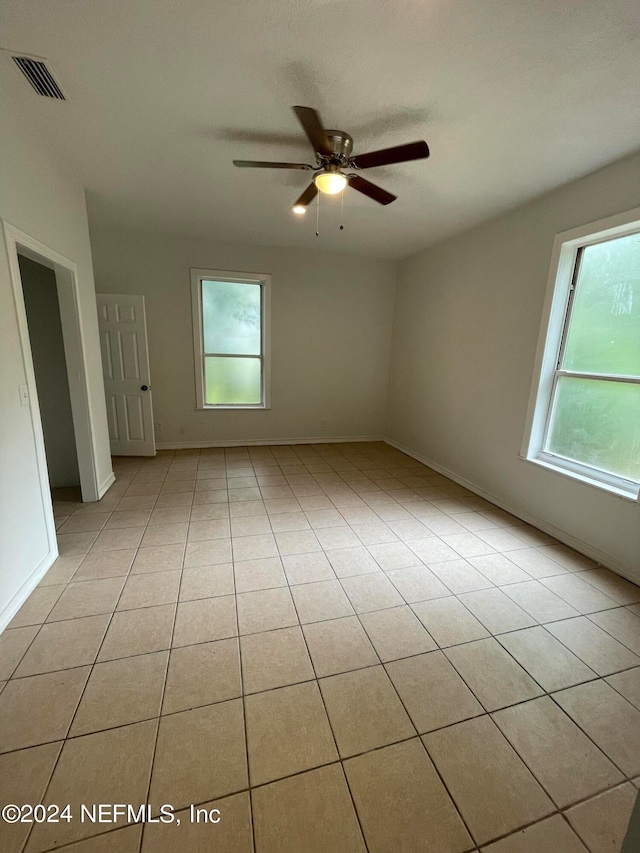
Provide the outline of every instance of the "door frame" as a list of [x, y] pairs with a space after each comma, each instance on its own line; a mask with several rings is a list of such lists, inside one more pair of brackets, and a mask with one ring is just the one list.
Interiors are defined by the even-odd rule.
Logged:
[[29, 235], [3, 221], [3, 229], [8, 259], [29, 401], [30, 414], [35, 444], [37, 465], [51, 555], [55, 558], [58, 553], [46, 453], [23, 291], [18, 258], [22, 255], [53, 270], [55, 274], [71, 403], [74, 432], [83, 502], [94, 502], [101, 498], [97, 472], [95, 431], [89, 400], [89, 382], [87, 370], [86, 350], [78, 288], [77, 268], [75, 263]]

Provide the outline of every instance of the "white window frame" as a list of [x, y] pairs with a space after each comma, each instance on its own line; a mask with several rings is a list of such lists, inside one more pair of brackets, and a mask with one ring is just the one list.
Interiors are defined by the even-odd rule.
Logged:
[[566, 372], [558, 369], [567, 312], [569, 308], [577, 260], [581, 248], [640, 232], [640, 207], [621, 214], [557, 234], [554, 242], [532, 384], [520, 457], [525, 460], [628, 499], [640, 502], [640, 485], [636, 482], [600, 470], [594, 467], [543, 451], [552, 404], [556, 374]]
[[[271, 408], [270, 396], [271, 382], [270, 322], [271, 318], [270, 300], [271, 292], [271, 276], [266, 274], [191, 268], [191, 284], [195, 374], [196, 384], [196, 409], [205, 410], [266, 410]], [[261, 288], [261, 296], [262, 350], [261, 354], [262, 402], [258, 404], [209, 404], [205, 402], [204, 360], [206, 355], [204, 347], [202, 299], [202, 280], [227, 281], [250, 284], [259, 284]]]

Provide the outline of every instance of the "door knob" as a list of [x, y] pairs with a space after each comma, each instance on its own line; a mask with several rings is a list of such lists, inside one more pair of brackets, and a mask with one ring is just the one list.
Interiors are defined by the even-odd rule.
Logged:
[[142, 385], [141, 388], [142, 391], [146, 391], [149, 390], [149, 386], [145, 385]]

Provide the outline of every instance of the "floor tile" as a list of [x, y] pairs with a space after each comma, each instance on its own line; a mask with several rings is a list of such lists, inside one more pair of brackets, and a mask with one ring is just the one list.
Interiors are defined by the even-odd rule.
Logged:
[[640, 656], [640, 619], [624, 608], [589, 614], [589, 619], [636, 654]]
[[85, 557], [73, 577], [73, 581], [84, 581], [123, 576], [129, 572], [136, 554], [135, 548], [115, 551], [101, 552], [92, 552]]
[[479, 571], [493, 583], [497, 585], [511, 584], [529, 581], [530, 577], [527, 573], [517, 566], [505, 555], [496, 553], [487, 555], [468, 558], [468, 562]]
[[360, 620], [382, 662], [389, 661], [434, 650], [436, 645], [421, 623], [410, 608], [405, 606], [361, 614]]
[[187, 538], [189, 542], [198, 541], [203, 541], [215, 539], [228, 539], [231, 535], [231, 528], [229, 520], [225, 518], [220, 519], [192, 520], [189, 524]]
[[237, 594], [238, 621], [240, 634], [256, 633], [298, 625], [298, 617], [288, 588], [278, 588]]
[[298, 531], [275, 533], [275, 539], [279, 554], [284, 556], [322, 551], [321, 547], [314, 532], [310, 530], [306, 531]]
[[559, 851], [563, 853], [589, 853], [574, 832], [560, 815], [555, 815], [519, 831], [506, 838], [483, 847], [481, 853], [537, 853]]
[[500, 645], [495, 639], [489, 638], [446, 649], [446, 655], [487, 711], [491, 711], [539, 696], [543, 691], [524, 670]]
[[493, 635], [529, 627], [536, 625], [536, 620], [527, 614], [498, 588], [492, 588], [459, 595], [459, 599]]
[[624, 776], [558, 706], [550, 697], [542, 697], [493, 713], [493, 719], [543, 787], [559, 808], [566, 807], [624, 781]]
[[583, 616], [572, 619], [548, 624], [547, 629], [559, 640], [600, 676], [609, 675], [621, 670], [635, 666], [640, 664], [640, 658], [588, 619]]
[[131, 511], [118, 511], [111, 513], [105, 525], [105, 529], [129, 527], [143, 527], [148, 524], [152, 510], [133, 510]]
[[71, 515], [58, 529], [60, 534], [99, 531], [104, 527], [106, 522], [110, 518], [110, 513], [96, 513], [81, 515]]
[[30, 626], [28, 627], [5, 629], [0, 636], [0, 678], [5, 679], [9, 679], [38, 632], [40, 626]]
[[115, 608], [124, 585], [124, 577], [116, 577], [75, 583], [70, 583], [60, 597], [47, 618], [48, 623], [96, 615], [104, 613], [112, 613]]
[[[142, 547], [139, 548], [133, 563], [131, 572], [133, 574], [172, 570], [176, 570], [182, 568], [184, 550], [185, 546], [181, 543], [158, 546]], [[202, 543], [194, 543], [195, 547]]]
[[180, 523], [162, 524], [149, 527], [146, 529], [141, 542], [141, 546], [156, 546], [172, 544], [180, 544], [186, 541], [188, 525], [185, 521]]
[[352, 528], [361, 542], [365, 546], [395, 542], [399, 539], [388, 526], [388, 525], [381, 521], [362, 524], [353, 524]]
[[452, 593], [459, 594], [493, 587], [491, 582], [464, 559], [453, 559], [429, 565], [430, 569]]
[[81, 555], [73, 556], [59, 556], [54, 563], [39, 582], [39, 587], [51, 585], [65, 584], [69, 582], [85, 557]]
[[386, 664], [387, 672], [395, 687], [419, 734], [425, 733], [484, 713], [484, 710], [461, 678], [442, 652], [436, 651]]
[[245, 700], [248, 751], [251, 785], [258, 785], [335, 761], [338, 757], [333, 737], [317, 682], [312, 681], [248, 696]]
[[281, 558], [277, 556], [234, 563], [235, 587], [238, 593], [253, 591], [264, 589], [287, 586], [287, 582], [282, 565]]
[[[321, 679], [320, 686], [341, 757], [346, 757], [411, 737], [415, 731], [383, 667], [378, 666]], [[370, 712], [372, 708], [376, 709], [375, 715]]]
[[441, 539], [459, 555], [464, 558], [479, 556], [493, 553], [497, 550], [502, 550], [488, 543], [478, 536], [471, 532], [464, 532], [455, 534], [443, 535]]
[[109, 622], [109, 615], [101, 615], [47, 624], [42, 627], [16, 670], [15, 675], [20, 677], [80, 666], [94, 662]]
[[585, 581], [618, 603], [625, 605], [640, 602], [640, 587], [624, 578], [605, 568], [596, 568], [582, 572], [579, 576], [581, 580]]
[[509, 559], [533, 577], [538, 579], [567, 573], [568, 569], [565, 568], [559, 563], [545, 554], [543, 549], [531, 548], [524, 548], [526, 549], [510, 551], [508, 555]]
[[527, 582], [504, 586], [502, 591], [524, 610], [540, 623], [545, 623], [570, 618], [579, 615], [578, 611], [537, 580], [532, 580]]
[[326, 551], [330, 551], [336, 549], [341, 549], [361, 546], [360, 541], [353, 531], [347, 526], [343, 524], [342, 526], [315, 529], [315, 533], [322, 547]]
[[130, 576], [126, 582], [117, 605], [117, 610], [126, 610], [173, 603], [177, 601], [181, 575], [181, 571], [169, 571]]
[[227, 701], [167, 716], [161, 718], [150, 789], [150, 802], [156, 807], [163, 803], [172, 803], [177, 809], [193, 803], [199, 803], [245, 789], [248, 783], [242, 699]]
[[387, 575], [406, 602], [411, 603], [449, 596], [451, 591], [425, 566], [422, 565], [388, 571]]
[[20, 749], [65, 738], [89, 674], [90, 667], [82, 667], [67, 670], [11, 680], [0, 694], [0, 752]]
[[135, 610], [118, 612], [114, 614], [98, 657], [99, 662], [163, 650], [170, 648], [175, 609], [174, 604]]
[[303, 630], [317, 677], [321, 677], [379, 664], [379, 659], [357, 617], [353, 616], [304, 625]]
[[[417, 738], [347, 760], [344, 766], [361, 822], [370, 853], [387, 853], [391, 851], [428, 851], [432, 853], [455, 853], [471, 849], [472, 843], [462, 821], [423, 746]], [[381, 808], [382, 803], [402, 804], [401, 808]]]
[[[442, 539], [436, 536], [419, 540], [412, 540], [409, 544], [409, 546], [419, 559], [431, 568], [436, 564], [447, 561], [455, 561], [460, 555]], [[483, 582], [486, 583], [486, 579], [481, 576]]]
[[232, 562], [232, 554], [231, 539], [217, 539], [197, 542], [187, 542], [184, 559], [184, 568], [190, 568]]
[[[0, 755], [0, 800], [2, 804], [10, 803], [21, 804], [25, 803], [36, 804], [42, 802], [49, 779], [52, 773], [62, 745], [58, 742], [34, 747], [16, 752]], [[0, 849], [5, 853], [20, 853], [31, 827], [29, 823], [10, 824], [2, 820], [0, 824]]]
[[7, 627], [10, 629], [34, 625], [39, 625], [44, 622], [65, 589], [65, 585], [50, 585], [35, 588], [13, 618]]
[[640, 710], [640, 667], [638, 667], [609, 677], [605, 679], [607, 683], [623, 696], [633, 705]]
[[294, 586], [291, 591], [293, 595], [298, 616], [302, 624], [353, 615], [354, 611], [338, 580], [333, 580]]
[[241, 695], [240, 659], [237, 639], [232, 638], [172, 649], [169, 665], [162, 709], [162, 714], [168, 714], [235, 698]]
[[241, 636], [242, 670], [245, 694], [272, 689], [312, 679], [314, 674], [304, 637], [300, 627], [291, 627], [262, 633], [250, 634]]
[[562, 598], [579, 612], [584, 614], [619, 606], [617, 602], [600, 592], [596, 588], [582, 580], [577, 574], [566, 574], [554, 577], [546, 578], [541, 581], [545, 586]]
[[[191, 821], [191, 814], [189, 809], [176, 813], [176, 818], [180, 820], [180, 825], [148, 824], [145, 827], [141, 853], [174, 853], [177, 849], [190, 853], [206, 853], [214, 842], [216, 853], [253, 853], [253, 847], [250, 800], [247, 791], [202, 804], [198, 809], [204, 809], [209, 815], [213, 809], [219, 812], [220, 822], [214, 826], [209, 823]], [[137, 853], [137, 847], [130, 853]]]
[[139, 545], [144, 531], [143, 527], [130, 528], [120, 528], [105, 530], [98, 535], [91, 549], [93, 553], [98, 552], [137, 548]]
[[[277, 513], [270, 516], [270, 526], [274, 533], [309, 530], [311, 526], [307, 517], [302, 511], [286, 513]], [[343, 524], [344, 522], [340, 517]]]
[[325, 554], [321, 552], [286, 556], [282, 557], [283, 565], [289, 584], [294, 585], [335, 579], [335, 574]]
[[233, 563], [206, 566], [183, 570], [179, 596], [179, 601], [200, 599], [233, 594], [235, 590], [234, 583]]
[[58, 534], [57, 538], [59, 553], [64, 556], [69, 555], [77, 555], [86, 554], [97, 537], [97, 532], [91, 532], [68, 534]]
[[476, 843], [483, 844], [548, 815], [554, 810], [553, 804], [497, 727], [488, 717], [484, 716], [424, 735], [423, 740], [429, 753], [472, 834]]
[[568, 810], [566, 814], [570, 824], [587, 846], [591, 853], [616, 853], [621, 849], [637, 793], [629, 782], [625, 784], [591, 799]]
[[348, 577], [375, 572], [380, 572], [380, 568], [376, 562], [364, 546], [360, 546], [341, 549], [335, 549], [328, 552], [327, 556], [337, 577]]
[[640, 774], [640, 712], [604, 681], [597, 681], [570, 688], [554, 694], [553, 698], [620, 769], [629, 777]]
[[368, 545], [368, 549], [373, 557], [383, 570], [391, 570], [404, 568], [421, 564], [420, 560], [413, 551], [402, 542], [397, 541]]
[[[64, 745], [44, 800], [45, 804], [70, 804], [72, 815], [80, 814], [80, 804], [119, 803], [145, 803], [156, 734], [157, 720], [139, 723], [67, 740]], [[25, 850], [34, 853], [99, 833], [104, 824], [76, 821], [35, 825]]]
[[595, 567], [596, 563], [588, 557], [560, 543], [556, 543], [551, 545], [541, 547], [537, 550], [542, 553], [565, 568], [570, 571], [580, 571]]
[[173, 636], [173, 646], [177, 647], [213, 641], [237, 636], [237, 629], [236, 610], [234, 596], [220, 596], [213, 598], [180, 602], [178, 605]]
[[356, 612], [361, 613], [404, 605], [403, 599], [388, 578], [381, 572], [342, 578], [341, 584]]
[[253, 810], [257, 853], [320, 853], [339, 851], [343, 853], [367, 853], [342, 769], [339, 764], [333, 764], [258, 788], [252, 794]]
[[399, 539], [406, 542], [411, 540], [428, 538], [432, 535], [431, 531], [419, 520], [415, 518], [401, 519], [388, 522], [388, 527], [397, 535]]
[[489, 636], [485, 628], [464, 606], [457, 598], [452, 596], [413, 604], [412, 608], [429, 633], [440, 647], [446, 647], [479, 639]]
[[496, 639], [541, 686], [545, 690], [549, 692], [561, 689], [594, 679], [598, 675], [541, 626], [530, 628], [501, 635]]
[[152, 718], [159, 715], [168, 655], [167, 651], [96, 664], [93, 669], [72, 725], [70, 735], [75, 736]]

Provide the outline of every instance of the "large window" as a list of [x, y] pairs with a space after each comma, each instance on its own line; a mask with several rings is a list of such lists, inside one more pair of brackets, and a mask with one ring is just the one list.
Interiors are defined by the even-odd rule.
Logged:
[[590, 234], [560, 235], [557, 242], [551, 279], [553, 292], [550, 302], [548, 328], [541, 361], [540, 374], [527, 457], [630, 497], [637, 497], [640, 480], [640, 221], [632, 221], [610, 228], [592, 230]]
[[267, 408], [269, 387], [268, 330], [270, 276], [205, 270], [192, 270], [192, 294], [196, 371], [197, 404], [199, 408]]

